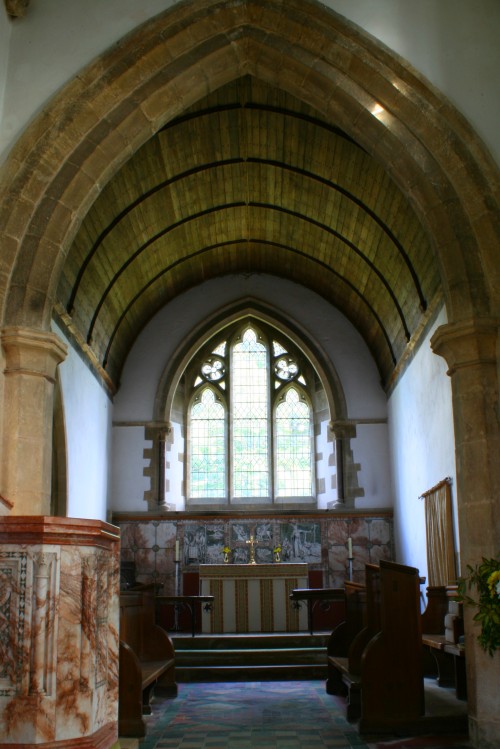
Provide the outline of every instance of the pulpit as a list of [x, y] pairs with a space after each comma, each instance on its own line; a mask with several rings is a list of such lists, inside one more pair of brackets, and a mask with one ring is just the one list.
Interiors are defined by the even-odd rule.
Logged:
[[200, 595], [213, 595], [214, 599], [211, 610], [202, 612], [202, 633], [290, 632], [306, 631], [308, 627], [307, 610], [304, 606], [297, 609], [289, 599], [293, 588], [308, 587], [308, 564], [281, 563], [279, 564], [206, 564], [199, 567]]

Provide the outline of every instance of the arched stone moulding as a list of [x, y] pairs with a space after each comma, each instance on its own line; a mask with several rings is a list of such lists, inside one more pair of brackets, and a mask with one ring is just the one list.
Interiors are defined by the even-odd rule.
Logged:
[[498, 208], [494, 187], [499, 172], [467, 121], [425, 81], [389, 51], [337, 15], [315, 2], [299, 0], [243, 0], [239, 3], [211, 0], [178, 5], [148, 22], [83, 71], [60, 92], [21, 137], [3, 167], [0, 224], [4, 226], [3, 243], [7, 272], [0, 289], [5, 323], [47, 328], [51, 317], [56, 285], [65, 254], [81, 221], [97, 194], [127, 158], [164, 124], [208, 92], [248, 72], [283, 89], [318, 109], [326, 118], [343, 129], [380, 161], [405, 193], [433, 239], [443, 272], [443, 286], [450, 321], [498, 311], [495, 215]]

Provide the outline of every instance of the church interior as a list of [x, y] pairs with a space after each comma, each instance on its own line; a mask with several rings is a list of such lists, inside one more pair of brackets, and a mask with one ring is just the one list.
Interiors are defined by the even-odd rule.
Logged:
[[[447, 608], [460, 578], [486, 558], [500, 571], [500, 376], [499, 46], [500, 10], [497, 0], [376, 0], [142, 0], [1, 1], [0, 28], [0, 749], [125, 749], [119, 707], [126, 657], [123, 611], [142, 617], [156, 591], [154, 613], [166, 630], [193, 629], [193, 638], [222, 634], [312, 635], [312, 600], [322, 632], [331, 632], [363, 600], [364, 628], [378, 605], [376, 632], [390, 630], [394, 652], [401, 628], [394, 610], [417, 639], [408, 651], [421, 653], [422, 630], [435, 650], [451, 653], [471, 746], [488, 749], [500, 746], [500, 657], [482, 646], [474, 605], [463, 605], [463, 628], [448, 640], [428, 624], [435, 589], [444, 590]], [[353, 714], [372, 729], [385, 709], [364, 682], [360, 696], [351, 682], [347, 688]], [[338, 657], [348, 654], [330, 643], [327, 687], [338, 696]], [[176, 689], [170, 666], [147, 685], [170, 696]]]

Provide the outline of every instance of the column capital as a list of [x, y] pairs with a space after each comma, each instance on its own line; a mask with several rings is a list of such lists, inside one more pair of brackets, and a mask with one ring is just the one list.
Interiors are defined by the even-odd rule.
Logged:
[[356, 424], [349, 420], [343, 419], [330, 421], [330, 430], [335, 434], [335, 438], [339, 439], [346, 438], [351, 439], [356, 437]]
[[5, 369], [5, 375], [23, 374], [42, 377], [53, 383], [57, 366], [67, 357], [67, 347], [55, 333], [16, 326], [3, 328], [0, 332], [1, 343], [5, 353], [6, 364]]
[[458, 321], [440, 326], [433, 335], [430, 342], [432, 350], [446, 360], [449, 368], [447, 373], [451, 376], [459, 369], [481, 365], [497, 365], [497, 343], [500, 320], [496, 318], [474, 318], [468, 320]]

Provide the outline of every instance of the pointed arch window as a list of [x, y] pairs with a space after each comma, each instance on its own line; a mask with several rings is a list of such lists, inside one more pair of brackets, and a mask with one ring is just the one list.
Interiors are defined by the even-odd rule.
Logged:
[[187, 485], [188, 501], [194, 504], [227, 503], [239, 505], [312, 500], [314, 481], [313, 418], [308, 381], [308, 366], [294, 346], [274, 331], [252, 321], [232, 328], [223, 338], [213, 338], [189, 368], [192, 385], [189, 389], [188, 414], [188, 454]]
[[225, 408], [211, 388], [205, 387], [196, 395], [191, 408], [190, 438], [191, 450], [191, 486], [192, 496], [199, 497], [220, 498], [224, 497], [226, 489], [226, 462], [225, 458], [226, 426], [226, 417]]
[[275, 450], [276, 468], [276, 496], [281, 497], [290, 497], [296, 494], [307, 495], [311, 492], [312, 461], [311, 446], [311, 418], [310, 407], [298, 389], [292, 386], [287, 390], [276, 406], [275, 417], [276, 446]]

